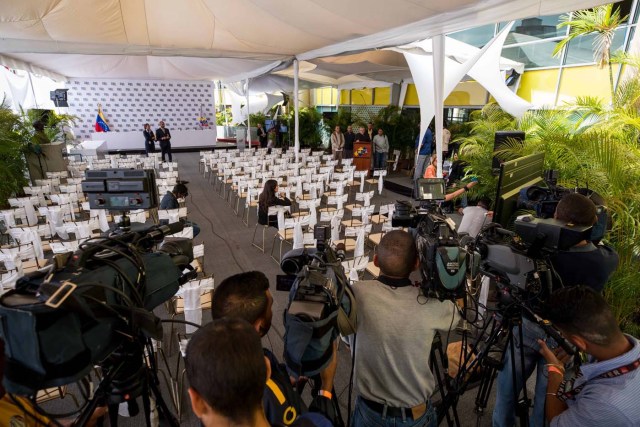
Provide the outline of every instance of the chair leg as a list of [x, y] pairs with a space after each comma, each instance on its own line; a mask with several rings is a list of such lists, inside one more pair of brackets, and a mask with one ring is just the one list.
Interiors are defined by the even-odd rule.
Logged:
[[242, 221], [247, 227], [248, 229], [249, 225], [249, 221], [250, 209], [245, 205], [243, 206]]
[[[264, 253], [265, 251], [265, 237], [266, 229], [267, 227], [258, 223], [257, 223], [254, 229], [254, 232], [252, 240], [252, 245], [259, 249]], [[263, 230], [262, 231], [262, 246], [258, 246], [255, 242], [255, 237], [257, 230], [259, 226], [262, 226]]]
[[[278, 235], [277, 233], [274, 237], [272, 244], [271, 254], [271, 258], [278, 263], [280, 262], [279, 260], [274, 257], [273, 252], [275, 248], [276, 240], [277, 237], [278, 239]], [[282, 241], [280, 238], [280, 243], [282, 243]]]
[[237, 217], [239, 214], [239, 209], [241, 197], [241, 194], [239, 193], [236, 199], [236, 202], [234, 212]]

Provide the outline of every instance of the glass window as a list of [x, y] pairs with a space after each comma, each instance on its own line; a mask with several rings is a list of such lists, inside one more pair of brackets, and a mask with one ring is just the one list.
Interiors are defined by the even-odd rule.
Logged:
[[[581, 36], [576, 38], [569, 43], [567, 52], [567, 56], [565, 64], [570, 65], [591, 63], [595, 62], [593, 53], [594, 49], [594, 40], [596, 36], [595, 34], [588, 34], [590, 35]], [[616, 30], [611, 49], [612, 54], [616, 51], [623, 48], [624, 40], [627, 29], [625, 26]]]
[[453, 33], [447, 34], [447, 36], [479, 48], [481, 48], [494, 37], [495, 25], [493, 24], [489, 24]]
[[527, 69], [558, 66], [560, 65], [560, 57], [554, 57], [552, 53], [558, 41], [547, 41], [549, 42], [534, 43], [516, 47], [507, 47], [502, 50], [502, 56], [512, 60], [524, 63]]
[[[505, 45], [528, 42], [566, 35], [566, 28], [562, 28], [558, 29], [557, 26], [560, 22], [560, 15], [550, 15], [547, 16], [527, 18], [515, 21], [515, 22], [505, 42]], [[499, 28], [503, 28], [507, 23], [501, 23]]]

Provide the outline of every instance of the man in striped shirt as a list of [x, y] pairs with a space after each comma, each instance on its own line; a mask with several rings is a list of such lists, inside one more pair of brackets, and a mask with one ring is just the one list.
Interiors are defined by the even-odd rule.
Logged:
[[588, 360], [579, 367], [573, 375], [565, 376], [564, 358], [560, 349], [550, 350], [543, 340], [539, 340], [540, 352], [547, 361], [548, 380], [545, 413], [551, 427], [594, 427], [598, 426], [617, 427], [640, 427], [640, 406], [637, 399], [640, 394], [640, 342], [636, 338], [622, 333], [614, 316], [601, 294], [588, 287], [580, 286], [561, 289], [553, 293], [548, 304], [548, 319], [556, 325], [567, 339], [588, 356]]

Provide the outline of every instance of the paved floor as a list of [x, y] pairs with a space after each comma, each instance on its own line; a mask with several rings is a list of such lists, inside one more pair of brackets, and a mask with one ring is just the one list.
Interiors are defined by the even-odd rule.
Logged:
[[[174, 157], [179, 163], [180, 178], [189, 181], [190, 196], [187, 201], [189, 212], [189, 219], [198, 223], [202, 230], [195, 243], [205, 242], [205, 271], [214, 274], [217, 283], [231, 275], [245, 271], [256, 270], [264, 272], [270, 279], [272, 292], [274, 296], [273, 317], [273, 326], [263, 341], [264, 346], [271, 349], [276, 355], [282, 355], [284, 330], [282, 316], [287, 300], [287, 293], [275, 291], [276, 275], [281, 273], [279, 267], [269, 256], [274, 229], [268, 231], [267, 242], [267, 253], [264, 254], [250, 244], [256, 220], [253, 213], [250, 227], [246, 227], [228, 204], [214, 190], [198, 171], [198, 153], [177, 153]], [[346, 347], [342, 346], [339, 350], [338, 371], [335, 381], [335, 388], [341, 404], [342, 413], [346, 420], [348, 393], [348, 384], [351, 365], [350, 356]], [[470, 390], [460, 398], [458, 409], [462, 426], [489, 426], [494, 392], [490, 399], [486, 415], [478, 423], [474, 411], [476, 390]], [[183, 398], [186, 406], [181, 425], [190, 426], [199, 425], [189, 406], [188, 397], [185, 392]], [[386, 190], [382, 196], [376, 196], [372, 203], [390, 203], [397, 199], [408, 199]], [[121, 419], [119, 424], [125, 426], [144, 426], [144, 418], [139, 416], [135, 418]], [[169, 359], [169, 366], [175, 366], [176, 356], [175, 349]], [[166, 316], [165, 310], [161, 307], [156, 310], [159, 315]], [[210, 320], [210, 313], [204, 312], [203, 322]], [[411, 339], [420, 339], [420, 337], [407, 337]], [[169, 338], [167, 329], [165, 341]]]

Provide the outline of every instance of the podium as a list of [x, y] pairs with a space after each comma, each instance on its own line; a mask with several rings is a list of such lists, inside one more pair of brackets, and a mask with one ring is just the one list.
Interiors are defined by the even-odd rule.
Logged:
[[371, 170], [373, 153], [372, 148], [372, 142], [355, 142], [353, 152], [353, 163], [358, 171], [367, 171]]

